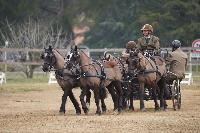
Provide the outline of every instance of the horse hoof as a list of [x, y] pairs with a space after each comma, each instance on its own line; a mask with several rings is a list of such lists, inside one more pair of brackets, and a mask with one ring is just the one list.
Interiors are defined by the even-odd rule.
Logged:
[[118, 113], [121, 113], [123, 111], [122, 108], [119, 108], [118, 111]]
[[101, 112], [96, 112], [95, 114], [99, 116], [101, 115]]
[[106, 111], [102, 111], [102, 114], [106, 114]]
[[160, 107], [160, 110], [164, 111], [166, 109], [164, 107]]
[[76, 111], [76, 115], [81, 115], [81, 112], [79, 110], [77, 113]]
[[59, 115], [66, 115], [64, 114], [66, 113], [59, 111]]
[[131, 112], [134, 111], [134, 108], [129, 108], [128, 112], [129, 111]]
[[113, 111], [113, 115], [118, 115], [119, 114], [117, 109], [116, 109]]
[[87, 109], [85, 110], [84, 111], [85, 115], [88, 115], [89, 110]]
[[156, 106], [155, 111], [160, 111], [161, 110], [158, 106], [157, 108]]
[[88, 115], [88, 112], [85, 112], [85, 115]]
[[145, 112], [146, 111], [145, 108], [141, 108], [143, 109], [140, 109], [140, 111]]

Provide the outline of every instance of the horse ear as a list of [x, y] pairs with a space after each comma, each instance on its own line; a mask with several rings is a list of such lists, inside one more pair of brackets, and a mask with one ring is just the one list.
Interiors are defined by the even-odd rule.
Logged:
[[74, 50], [77, 51], [77, 46], [76, 44]]
[[49, 50], [52, 50], [52, 46], [50, 44], [49, 46]]
[[111, 58], [111, 55], [109, 55], [108, 60], [112, 59]]
[[138, 52], [142, 52], [138, 49], [135, 49], [135, 52], [140, 53]]
[[130, 57], [133, 57], [134, 56], [134, 52], [132, 50], [130, 53]]

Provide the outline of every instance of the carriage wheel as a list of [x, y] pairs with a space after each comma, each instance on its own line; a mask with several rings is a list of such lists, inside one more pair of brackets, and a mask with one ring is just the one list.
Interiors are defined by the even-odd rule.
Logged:
[[174, 110], [177, 110], [181, 108], [181, 97], [180, 86], [179, 82], [180, 84], [179, 80], [178, 80], [174, 82], [172, 89], [172, 96], [173, 106]]

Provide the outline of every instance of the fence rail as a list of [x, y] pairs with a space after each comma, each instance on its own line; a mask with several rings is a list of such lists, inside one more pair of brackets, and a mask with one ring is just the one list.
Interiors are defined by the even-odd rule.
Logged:
[[[27, 54], [30, 52], [42, 53], [43, 49], [36, 49], [20, 48], [0, 48], [0, 52], [3, 57], [4, 58], [0, 59], [0, 64], [15, 64], [32, 65], [40, 65], [43, 63], [40, 61], [31, 61], [31, 62], [27, 60], [28, 61], [20, 62], [22, 61], [17, 61], [7, 60], [7, 58], [6, 56], [10, 53], [23, 52]], [[192, 51], [195, 50], [200, 50], [200, 48], [185, 47], [181, 47], [183, 48], [181, 49], [189, 55], [189, 62], [187, 62], [191, 65], [200, 65], [200, 52], [199, 53], [195, 52]], [[102, 53], [106, 51], [111, 52], [112, 52], [120, 53], [125, 50], [125, 48], [106, 48], [102, 49], [88, 49], [89, 53]], [[67, 53], [67, 50], [65, 49], [57, 49], [62, 53]], [[162, 51], [171, 51], [171, 48], [161, 48]], [[195, 57], [192, 57], [192, 53], [193, 54], [199, 55]]]
[[[21, 48], [0, 48], [1, 53], [2, 52], [6, 52], [4, 51], [9, 52], [10, 52], [14, 51], [12, 52], [16, 51], [14, 52], [24, 51], [37, 52], [41, 52], [44, 50], [42, 49], [37, 49]], [[117, 52], [121, 52], [126, 48], [106, 48], [102, 49], [87, 49], [91, 52], [102, 52], [106, 51]], [[182, 47], [181, 49], [184, 51], [188, 52], [192, 52], [194, 50], [199, 50], [200, 52], [200, 46], [199, 48], [187, 47]], [[171, 48], [160, 48], [163, 50], [169, 50], [170, 52]], [[68, 51], [65, 49], [57, 49], [60, 51]]]

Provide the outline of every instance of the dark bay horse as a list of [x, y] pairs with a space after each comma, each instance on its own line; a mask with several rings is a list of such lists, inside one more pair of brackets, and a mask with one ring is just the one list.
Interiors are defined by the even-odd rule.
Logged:
[[[62, 97], [62, 102], [60, 108], [60, 113], [65, 113], [65, 106], [67, 99], [68, 95], [76, 110], [76, 114], [78, 115], [81, 114], [81, 110], [77, 101], [72, 91], [73, 88], [78, 87], [80, 86], [79, 82], [77, 79], [76, 70], [70, 69], [64, 69], [64, 64], [65, 64], [63, 56], [56, 50], [54, 50], [50, 45], [48, 49], [44, 49], [44, 51], [41, 56], [44, 62], [42, 66], [42, 70], [45, 72], [47, 72], [51, 70], [52, 68], [55, 69], [56, 78], [58, 83], [64, 92], [63, 96]], [[91, 94], [87, 92], [87, 101], [89, 102]]]
[[128, 60], [127, 59], [128, 64], [128, 68], [129, 72], [133, 74], [137, 74], [137, 78], [139, 83], [140, 89], [139, 88], [140, 106], [140, 110], [143, 111], [145, 110], [144, 101], [144, 89], [145, 87], [153, 89], [152, 90], [153, 97], [155, 104], [155, 110], [157, 110], [159, 109], [159, 105], [157, 101], [158, 97], [157, 96], [158, 93], [160, 96], [160, 108], [165, 109], [165, 101], [163, 97], [164, 93], [165, 85], [165, 78], [164, 76], [166, 72], [166, 68], [164, 60], [160, 57], [159, 56], [155, 56], [150, 58], [145, 56], [137, 50], [130, 52], [130, 56]]
[[[121, 82], [122, 76], [118, 66], [117, 67], [117, 63], [114, 61], [106, 61], [99, 63], [101, 62], [95, 61], [93, 60], [89, 57], [81, 50], [76, 47], [78, 46], [75, 46], [71, 51], [71, 57], [69, 57], [69, 61], [73, 64], [79, 64], [81, 76], [80, 79], [81, 86], [85, 89], [92, 89], [94, 92], [95, 101], [97, 109], [96, 112], [96, 114], [101, 114], [101, 110], [99, 104], [99, 94], [102, 88], [106, 87], [111, 94], [112, 97], [114, 102], [114, 110], [118, 109], [119, 112], [121, 112], [122, 104], [122, 95]], [[117, 97], [113, 96], [115, 95], [114, 93], [118, 94], [117, 95]], [[115, 90], [112, 89], [114, 88]]]

